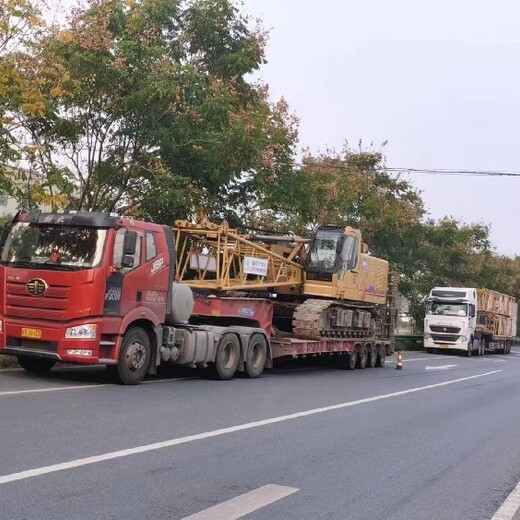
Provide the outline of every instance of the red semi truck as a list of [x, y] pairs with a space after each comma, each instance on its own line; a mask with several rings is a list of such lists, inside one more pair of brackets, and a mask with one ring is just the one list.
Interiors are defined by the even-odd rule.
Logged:
[[273, 336], [273, 304], [268, 298], [219, 298], [202, 295], [195, 297], [187, 285], [174, 283], [176, 257], [172, 227], [120, 217], [116, 214], [87, 212], [49, 213], [34, 211], [17, 215], [2, 237], [0, 269], [0, 354], [15, 355], [21, 366], [29, 372], [46, 372], [59, 362], [106, 366], [119, 383], [136, 384], [148, 373], [153, 374], [161, 363], [210, 368], [219, 379], [231, 379], [237, 370], [256, 378], [278, 358], [323, 355], [335, 356], [347, 368], [384, 365], [386, 356], [393, 352], [393, 337], [310, 340]]

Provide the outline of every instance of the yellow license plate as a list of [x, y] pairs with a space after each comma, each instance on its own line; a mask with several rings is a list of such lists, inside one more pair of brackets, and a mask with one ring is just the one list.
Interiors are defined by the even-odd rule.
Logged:
[[27, 338], [36, 339], [40, 339], [42, 336], [42, 332], [40, 329], [26, 328], [22, 328], [21, 331], [21, 336]]
[[450, 345], [448, 344], [442, 344], [441, 343], [440, 348], [444, 348], [445, 349], [449, 348]]

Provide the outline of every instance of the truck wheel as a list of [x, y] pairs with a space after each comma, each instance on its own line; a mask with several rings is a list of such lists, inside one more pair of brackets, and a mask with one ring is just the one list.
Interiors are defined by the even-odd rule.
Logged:
[[263, 335], [259, 334], [253, 334], [250, 339], [246, 356], [246, 362], [245, 367], [247, 376], [250, 378], [258, 378], [264, 370], [267, 358], [267, 341]]
[[472, 343], [470, 342], [468, 342], [466, 354], [467, 357], [471, 357], [472, 355]]
[[213, 373], [215, 377], [221, 380], [228, 380], [233, 378], [238, 366], [240, 355], [240, 346], [239, 341], [236, 335], [231, 333], [225, 333], [221, 338], [218, 344]]
[[55, 366], [56, 362], [55, 360], [44, 359], [19, 356], [17, 358], [18, 362], [22, 368], [28, 372], [36, 374], [41, 374], [45, 373], [49, 371]]
[[367, 367], [372, 368], [376, 367], [377, 363], [378, 355], [377, 350], [375, 346], [373, 346], [370, 350], [368, 354]]
[[380, 347], [378, 350], [377, 354], [378, 356], [377, 362], [377, 366], [383, 369], [386, 363], [386, 352], [384, 347]]
[[368, 355], [367, 350], [365, 347], [361, 347], [358, 352], [357, 368], [361, 369], [365, 369], [367, 362]]
[[143, 379], [147, 372], [151, 357], [151, 350], [150, 339], [146, 331], [139, 327], [133, 327], [128, 330], [123, 337], [122, 345], [121, 346], [117, 365], [110, 365], [107, 367], [109, 374], [113, 376], [117, 383], [125, 385], [133, 385], [137, 384]]

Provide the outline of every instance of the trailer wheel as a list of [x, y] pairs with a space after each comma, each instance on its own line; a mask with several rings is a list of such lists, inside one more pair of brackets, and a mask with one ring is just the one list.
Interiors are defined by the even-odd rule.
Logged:
[[143, 379], [147, 372], [151, 357], [151, 350], [150, 339], [146, 331], [139, 327], [132, 327], [124, 334], [117, 365], [109, 365], [107, 368], [110, 375], [115, 379], [117, 383], [125, 385], [136, 385]]
[[378, 354], [377, 350], [375, 346], [372, 346], [368, 354], [367, 366], [370, 368], [374, 368], [377, 364]]
[[348, 370], [354, 370], [356, 367], [358, 359], [358, 353], [356, 349], [354, 349], [350, 354], [346, 354], [347, 357], [345, 361], [344, 368]]
[[365, 368], [367, 364], [368, 355], [366, 347], [362, 346], [358, 349], [358, 353], [357, 368], [361, 369], [365, 369]]
[[266, 338], [261, 334], [256, 333], [251, 336], [248, 346], [246, 357], [246, 362], [245, 367], [247, 376], [250, 378], [258, 378], [264, 370], [267, 358], [267, 349], [268, 347]]
[[28, 372], [36, 374], [41, 374], [45, 373], [49, 371], [55, 366], [56, 362], [55, 360], [44, 359], [19, 356], [17, 359], [22, 368]]
[[217, 379], [224, 380], [232, 379], [237, 369], [240, 358], [240, 346], [239, 341], [235, 334], [229, 333], [225, 333], [221, 338], [218, 344], [214, 367], [213, 374]]
[[378, 353], [377, 366], [383, 369], [386, 363], [386, 351], [384, 346], [378, 348]]

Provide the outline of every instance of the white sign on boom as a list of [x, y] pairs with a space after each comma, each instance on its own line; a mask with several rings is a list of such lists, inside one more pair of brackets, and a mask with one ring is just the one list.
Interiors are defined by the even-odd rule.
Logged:
[[254, 257], [247, 257], [247, 255], [244, 259], [244, 273], [256, 275], [261, 276], [266, 276], [268, 271], [268, 260]]

